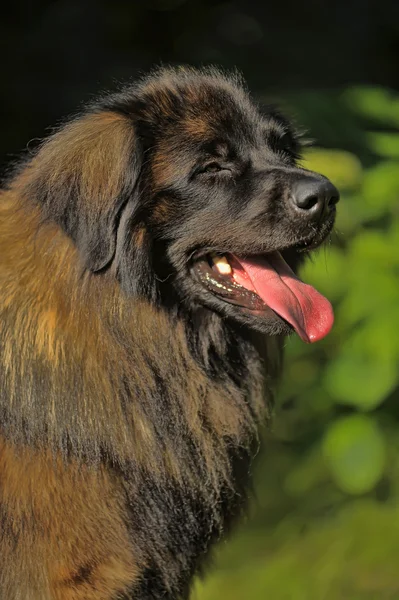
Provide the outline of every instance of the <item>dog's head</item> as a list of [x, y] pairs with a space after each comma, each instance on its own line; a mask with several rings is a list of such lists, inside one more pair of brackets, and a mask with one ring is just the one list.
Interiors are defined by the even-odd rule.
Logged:
[[40, 202], [46, 216], [58, 222], [77, 245], [86, 268], [98, 274], [111, 270], [119, 280], [126, 294], [141, 295], [175, 310], [204, 307], [268, 334], [289, 333], [294, 328], [305, 341], [315, 341], [327, 333], [333, 321], [330, 304], [313, 289], [298, 280], [284, 258], [294, 267], [301, 252], [317, 247], [332, 230], [339, 193], [327, 178], [297, 166], [301, 144], [287, 120], [274, 111], [262, 111], [251, 101], [238, 77], [228, 77], [215, 70], [176, 69], [157, 72], [139, 84], [102, 99], [82, 116], [68, 124], [45, 143], [31, 164], [32, 176], [27, 191]]

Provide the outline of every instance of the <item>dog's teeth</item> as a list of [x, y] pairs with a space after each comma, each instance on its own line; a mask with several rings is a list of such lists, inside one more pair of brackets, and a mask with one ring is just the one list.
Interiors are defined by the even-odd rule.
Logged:
[[213, 262], [220, 274], [226, 275], [232, 273], [232, 269], [226, 258], [223, 256], [214, 256], [213, 258]]

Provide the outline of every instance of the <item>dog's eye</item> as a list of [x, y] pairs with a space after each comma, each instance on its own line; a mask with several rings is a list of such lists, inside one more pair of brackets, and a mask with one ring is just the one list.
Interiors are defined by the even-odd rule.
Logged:
[[224, 171], [231, 171], [231, 169], [230, 168], [215, 161], [213, 161], [203, 166], [199, 169], [199, 173], [216, 173]]
[[283, 152], [291, 158], [296, 159], [297, 157], [297, 153], [295, 145], [295, 142], [290, 134], [288, 132], [279, 137], [276, 137], [273, 141], [273, 145], [275, 149], [279, 152]]
[[288, 133], [284, 133], [281, 137], [279, 137], [274, 140], [274, 144], [277, 149], [281, 151], [285, 151], [290, 152], [291, 150], [292, 142], [291, 137]]

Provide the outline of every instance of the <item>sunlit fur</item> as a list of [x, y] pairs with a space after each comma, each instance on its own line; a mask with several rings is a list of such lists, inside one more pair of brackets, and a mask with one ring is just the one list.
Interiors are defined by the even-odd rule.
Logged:
[[[0, 557], [0, 598], [6, 600], [61, 600], [174, 599], [187, 597], [192, 576], [199, 570], [212, 543], [221, 536], [243, 505], [251, 455], [258, 447], [257, 425], [269, 414], [270, 384], [279, 369], [281, 337], [259, 335], [239, 321], [201, 298], [188, 283], [184, 257], [191, 249], [183, 234], [195, 216], [185, 197], [180, 206], [173, 205], [173, 192], [191, 156], [178, 145], [182, 135], [193, 149], [218, 125], [228, 129], [228, 115], [220, 115], [211, 98], [208, 110], [189, 110], [211, 90], [222, 93], [249, 120], [261, 119], [239, 82], [215, 71], [165, 70], [113, 96], [106, 96], [52, 135], [32, 157], [23, 162], [5, 184], [0, 203]], [[234, 232], [217, 222], [207, 236], [228, 243]], [[253, 248], [257, 239], [248, 233], [248, 244]], [[188, 108], [175, 118], [176, 105]], [[166, 124], [173, 121], [174, 125], [165, 133]]]

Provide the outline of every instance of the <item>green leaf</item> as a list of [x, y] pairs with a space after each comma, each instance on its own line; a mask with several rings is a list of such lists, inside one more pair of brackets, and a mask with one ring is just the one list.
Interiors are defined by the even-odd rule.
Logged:
[[382, 157], [399, 159], [399, 133], [375, 132], [370, 132], [367, 136], [369, 143], [370, 148], [377, 154]]
[[371, 361], [377, 360], [378, 362], [387, 361], [399, 362], [399, 336], [394, 333], [399, 331], [399, 305], [394, 305], [386, 308], [381, 313], [377, 313], [365, 321], [361, 326], [357, 327], [350, 337], [345, 340], [341, 347], [341, 351], [354, 355], [355, 354], [370, 357]]
[[382, 124], [399, 125], [399, 99], [390, 90], [378, 87], [368, 87], [358, 87], [350, 88], [344, 92], [341, 96], [343, 100], [353, 111], [362, 116], [378, 122]]
[[351, 494], [361, 494], [370, 491], [380, 479], [383, 473], [385, 462], [385, 444], [384, 439], [373, 419], [362, 415], [355, 415], [340, 419], [331, 425], [323, 441], [323, 453], [331, 471], [332, 476], [338, 486], [345, 492]]
[[356, 156], [348, 152], [340, 150], [330, 150], [318, 148], [311, 148], [304, 152], [303, 163], [305, 168], [315, 171], [329, 177], [336, 186], [340, 189], [348, 189], [358, 187], [362, 180], [362, 167], [360, 162]]
[[374, 216], [384, 215], [397, 207], [399, 200], [399, 162], [393, 161], [385, 161], [372, 168], [365, 172], [363, 180], [362, 191], [362, 195], [366, 206], [365, 209], [374, 213]]
[[347, 290], [347, 294], [341, 303], [337, 311], [335, 328], [343, 330], [349, 326], [358, 323], [366, 318], [368, 319], [377, 315], [381, 314], [385, 311], [399, 305], [399, 287], [397, 279], [391, 270], [383, 268], [382, 264], [370, 266], [367, 261], [361, 260], [357, 262], [351, 260], [348, 263], [347, 269], [350, 277], [350, 284]]
[[307, 283], [313, 285], [331, 301], [335, 300], [341, 296], [347, 287], [348, 283], [348, 271], [346, 267], [346, 259], [342, 251], [334, 247], [326, 247], [319, 250], [317, 254], [313, 255], [312, 259], [309, 259], [301, 270], [300, 277]]
[[355, 406], [361, 410], [372, 410], [382, 403], [389, 394], [395, 387], [398, 381], [397, 361], [392, 358], [388, 360], [383, 358], [366, 356], [359, 354], [342, 351], [337, 358], [328, 365], [324, 378], [324, 385], [329, 394], [339, 403]]
[[387, 271], [399, 265], [399, 253], [398, 244], [399, 240], [391, 236], [387, 236], [385, 232], [378, 230], [366, 230], [359, 233], [353, 240], [350, 246], [350, 260], [355, 269], [357, 264], [365, 264], [370, 270], [372, 267], [379, 268], [383, 267]]

